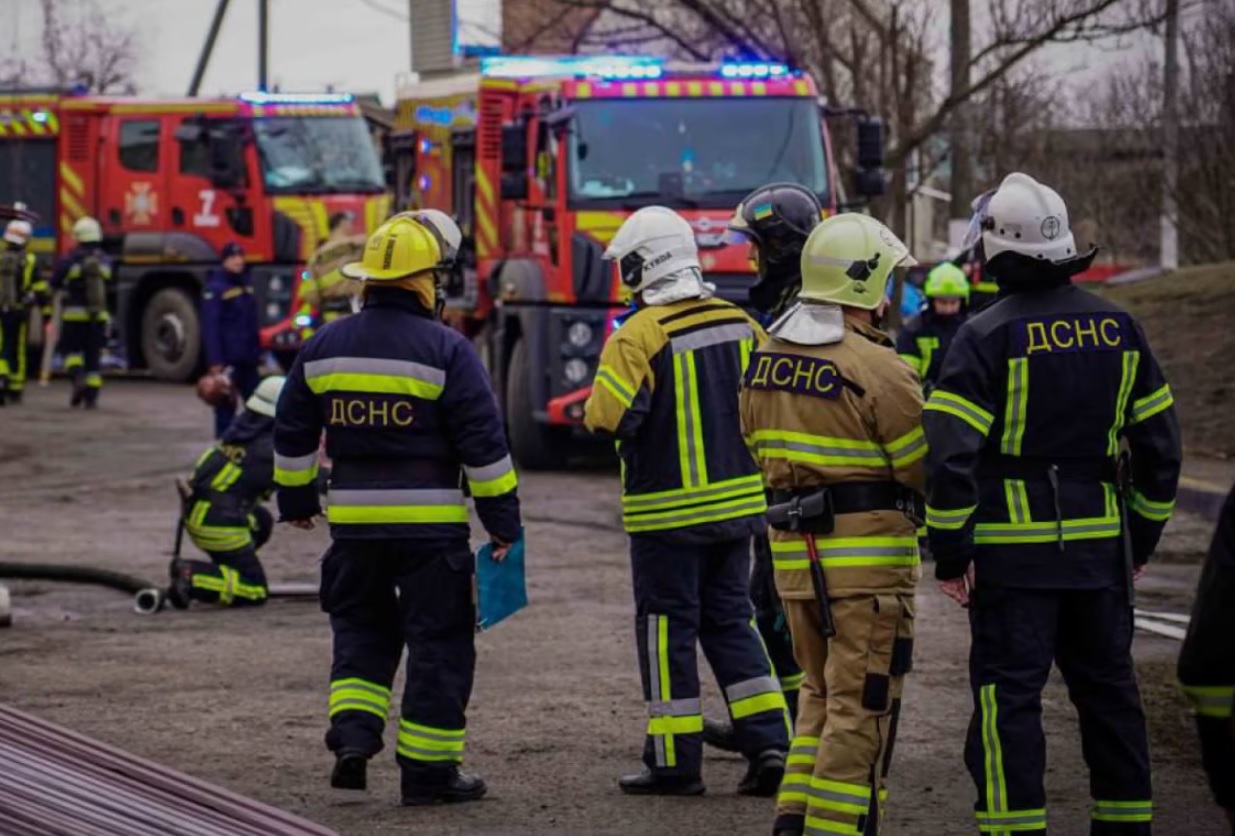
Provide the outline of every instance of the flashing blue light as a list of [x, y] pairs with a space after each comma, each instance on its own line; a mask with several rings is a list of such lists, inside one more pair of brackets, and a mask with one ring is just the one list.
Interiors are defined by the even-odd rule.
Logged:
[[433, 144], [431, 140], [426, 138], [420, 140], [420, 153], [425, 154], [429, 153], [433, 149]]
[[42, 124], [49, 122], [49, 115], [47, 111], [37, 110], [32, 113], [31, 117], [34, 122]]
[[779, 78], [789, 75], [790, 71], [787, 65], [776, 63], [746, 62], [724, 63], [721, 68], [721, 75], [726, 78], [743, 79], [756, 79]]
[[350, 94], [311, 94], [247, 92], [240, 94], [239, 98], [251, 104], [266, 105], [290, 104], [295, 105], [336, 104], [348, 104], [354, 102], [354, 96]]
[[421, 192], [425, 191], [429, 189], [431, 181], [429, 175], [425, 174], [418, 177], [418, 187]]
[[299, 327], [306, 327], [312, 324], [312, 316], [305, 314], [300, 314], [295, 317], [294, 324]]
[[527, 56], [494, 56], [481, 59], [481, 71], [484, 76], [500, 78], [563, 77], [598, 77], [608, 79], [630, 80], [659, 78], [663, 73], [664, 59], [653, 56], [575, 56], [553, 57]]

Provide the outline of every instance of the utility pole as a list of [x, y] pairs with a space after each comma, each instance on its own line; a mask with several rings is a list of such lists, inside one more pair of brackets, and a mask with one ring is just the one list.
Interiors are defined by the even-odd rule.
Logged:
[[190, 84], [188, 91], [188, 97], [197, 97], [218, 35], [223, 21], [225, 17], [230, 0], [219, 0]]
[[[969, 103], [959, 105], [953, 111], [950, 134], [951, 187], [950, 216], [953, 220], [969, 219], [970, 211], [969, 202], [974, 198], [971, 135], [971, 126], [968, 117]], [[969, 65], [971, 57], [971, 25], [969, 0], [950, 0], [950, 90], [953, 97], [965, 95], [970, 83]]]
[[268, 91], [268, 62], [269, 40], [269, 0], [258, 0], [258, 12], [259, 16], [258, 23], [258, 82], [257, 87], [259, 91], [264, 92]]
[[1161, 266], [1171, 271], [1179, 267], [1177, 213], [1178, 160], [1179, 146], [1179, 113], [1178, 104], [1179, 82], [1179, 0], [1166, 0], [1165, 48], [1163, 100], [1163, 184], [1160, 257]]

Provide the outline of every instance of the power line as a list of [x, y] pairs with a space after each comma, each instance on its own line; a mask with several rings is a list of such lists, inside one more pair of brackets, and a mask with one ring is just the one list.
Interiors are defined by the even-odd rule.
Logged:
[[373, 0], [359, 0], [362, 4], [371, 9], [392, 18], [405, 22], [410, 22], [410, 16], [385, 6]]

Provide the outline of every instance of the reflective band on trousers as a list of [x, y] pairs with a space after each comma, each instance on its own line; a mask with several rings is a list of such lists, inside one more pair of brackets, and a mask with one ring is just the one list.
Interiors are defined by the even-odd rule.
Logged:
[[342, 489], [329, 491], [327, 517], [331, 524], [407, 524], [466, 523], [468, 519], [467, 511], [461, 491], [444, 489], [421, 490], [403, 489]]
[[974, 542], [979, 545], [996, 544], [1030, 544], [1053, 543], [1059, 541], [1061, 528], [1063, 541], [1086, 540], [1119, 537], [1123, 531], [1119, 517], [1108, 518], [1100, 517], [1065, 520], [1060, 524], [1054, 521], [1022, 524], [1014, 523], [980, 523], [975, 526]]
[[384, 721], [388, 715], [391, 698], [391, 688], [359, 678], [346, 678], [331, 682], [329, 700], [329, 717], [343, 711], [362, 711], [378, 716]]
[[406, 720], [400, 720], [397, 745], [398, 754], [409, 759], [433, 762], [461, 762], [464, 754], [466, 732], [462, 729], [442, 729], [416, 724]]
[[1235, 685], [1203, 686], [1193, 686], [1185, 685], [1182, 690], [1198, 715], [1217, 718], [1230, 718], [1235, 712]]
[[[905, 537], [880, 537], [816, 538], [816, 547], [822, 567], [831, 569], [874, 567], [912, 567], [920, 564], [916, 537]], [[809, 558], [805, 542], [801, 540], [771, 541], [774, 565], [777, 570], [809, 570]]]
[[310, 484], [314, 482], [318, 475], [319, 467], [318, 452], [314, 452], [301, 456], [286, 456], [276, 453], [274, 459], [274, 474], [276, 484], [285, 487], [296, 487]]
[[1091, 817], [1095, 821], [1101, 821], [1115, 823], [1143, 823], [1152, 821], [1153, 806], [1151, 799], [1127, 801], [1094, 800]]
[[497, 461], [481, 467], [463, 467], [473, 497], [479, 498], [496, 497], [514, 490], [517, 486], [518, 481], [511, 455], [507, 455]]
[[753, 678], [724, 687], [724, 693], [732, 718], [736, 720], [767, 711], [786, 711], [787, 707], [779, 681], [771, 676]]
[[1011, 833], [1044, 830], [1046, 826], [1046, 814], [1045, 809], [1032, 809], [1028, 810], [1012, 810], [995, 813], [987, 813], [979, 811], [975, 813], [979, 832], [997, 834], [1001, 836]]
[[393, 394], [410, 396], [434, 401], [440, 397], [446, 381], [444, 370], [414, 362], [393, 359], [354, 357], [337, 357], [328, 359], [308, 361], [304, 365], [306, 384], [316, 394], [338, 391]]
[[983, 686], [979, 689], [979, 697], [985, 785], [984, 799], [986, 810], [978, 812], [980, 822], [983, 815], [990, 815], [1007, 813], [1007, 791], [1002, 756], [1002, 748], [998, 728], [998, 705], [996, 697], [996, 686], [992, 684]]

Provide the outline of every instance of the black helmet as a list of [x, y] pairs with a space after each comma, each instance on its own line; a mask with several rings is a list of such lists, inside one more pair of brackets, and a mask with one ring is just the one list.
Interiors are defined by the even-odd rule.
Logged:
[[811, 231], [822, 220], [822, 207], [816, 195], [805, 187], [791, 183], [777, 183], [756, 189], [738, 205], [729, 223], [726, 239], [729, 243], [754, 242], [759, 248], [758, 271], [759, 279], [750, 291], [750, 302], [760, 310], [773, 311], [791, 298], [800, 282], [800, 259], [802, 249]]

